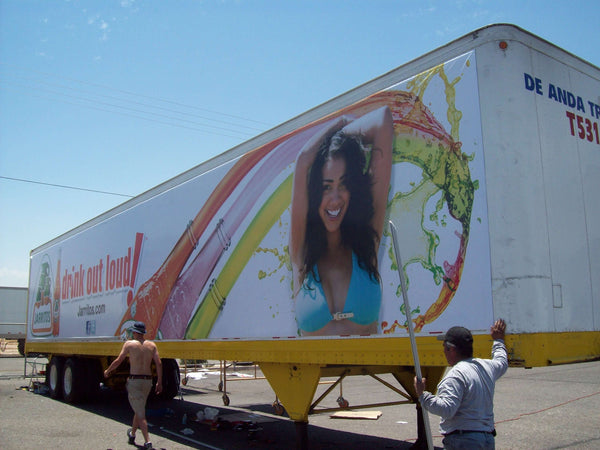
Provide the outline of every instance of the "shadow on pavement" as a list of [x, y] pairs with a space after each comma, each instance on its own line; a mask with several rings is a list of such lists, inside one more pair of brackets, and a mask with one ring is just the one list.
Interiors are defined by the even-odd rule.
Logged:
[[[147, 406], [147, 417], [150, 433], [178, 443], [188, 448], [249, 449], [291, 449], [296, 448], [296, 424], [283, 416], [279, 417], [272, 414], [273, 409], [272, 404], [255, 404], [245, 408], [219, 407], [202, 403], [203, 393], [196, 390], [188, 390], [184, 388], [181, 393], [195, 401], [176, 399], [169, 401], [149, 398]], [[347, 449], [410, 449], [414, 443], [330, 429], [312, 425], [309, 421], [308, 429], [309, 449], [321, 450], [342, 448]], [[126, 442], [126, 430], [131, 425], [132, 413], [128, 403], [126, 392], [103, 389], [99, 399], [93, 402], [83, 403], [72, 406], [91, 413], [100, 415], [123, 424], [123, 441]], [[211, 408], [217, 415], [215, 419], [197, 420], [197, 412], [211, 414]], [[184, 413], [188, 418], [183, 424]], [[142, 442], [141, 433], [137, 441]]]

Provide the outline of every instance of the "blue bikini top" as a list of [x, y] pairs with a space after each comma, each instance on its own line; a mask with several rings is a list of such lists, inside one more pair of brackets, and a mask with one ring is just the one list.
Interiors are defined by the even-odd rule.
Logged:
[[329, 309], [320, 279], [317, 266], [313, 268], [319, 279], [315, 279], [312, 272], [308, 273], [301, 288], [296, 297], [296, 318], [299, 328], [304, 331], [313, 332], [322, 328], [332, 320], [346, 319], [361, 325], [367, 325], [378, 320], [381, 302], [381, 287], [378, 281], [372, 279], [367, 271], [359, 266], [357, 257], [352, 251], [352, 273], [347, 295], [344, 306], [343, 311], [332, 314]]

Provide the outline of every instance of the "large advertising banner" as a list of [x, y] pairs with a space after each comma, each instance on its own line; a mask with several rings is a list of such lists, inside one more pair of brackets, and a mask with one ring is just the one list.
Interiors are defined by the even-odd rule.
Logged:
[[403, 265], [416, 333], [438, 333], [457, 323], [475, 331], [486, 330], [492, 320], [489, 243], [483, 155], [475, 57], [473, 51], [377, 93], [180, 184], [33, 255], [30, 276], [29, 338], [121, 337], [135, 320], [145, 321], [149, 338], [169, 340], [238, 338], [243, 339], [296, 338], [311, 336], [406, 336], [406, 317], [388, 223], [393, 220], [399, 232]]

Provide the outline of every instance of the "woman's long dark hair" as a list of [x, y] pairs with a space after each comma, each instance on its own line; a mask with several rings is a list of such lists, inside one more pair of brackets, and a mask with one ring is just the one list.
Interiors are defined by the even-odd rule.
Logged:
[[319, 214], [319, 207], [321, 203], [323, 192], [323, 168], [327, 160], [331, 158], [341, 158], [346, 162], [345, 184], [350, 193], [350, 201], [344, 218], [340, 228], [343, 245], [351, 249], [357, 256], [359, 265], [362, 269], [367, 271], [372, 279], [381, 281], [377, 267], [377, 233], [373, 228], [371, 223], [374, 213], [372, 188], [372, 179], [369, 172], [363, 146], [359, 137], [338, 132], [323, 141], [310, 170], [308, 184], [308, 208], [304, 248], [305, 257], [303, 270], [305, 274], [312, 273], [313, 277], [318, 277], [313, 268], [327, 247], [326, 230]]

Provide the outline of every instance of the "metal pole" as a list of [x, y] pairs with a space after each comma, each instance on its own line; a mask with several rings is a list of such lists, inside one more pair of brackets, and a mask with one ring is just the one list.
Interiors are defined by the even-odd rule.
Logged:
[[[397, 236], [397, 230], [393, 222], [390, 219], [389, 223], [392, 237], [394, 252], [397, 264], [405, 310], [413, 357], [416, 375], [419, 382], [422, 380], [422, 376], [413, 324], [412, 320], [411, 311], [407, 294], [406, 286], [399, 246]], [[428, 414], [426, 410], [422, 408], [423, 417], [426, 434], [428, 449], [433, 450], [433, 446]]]

